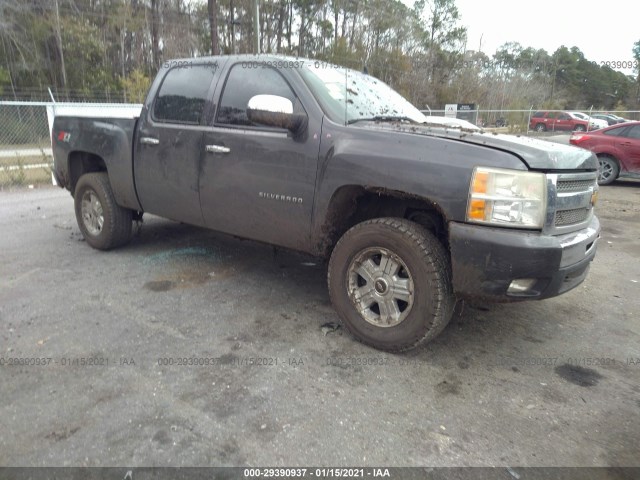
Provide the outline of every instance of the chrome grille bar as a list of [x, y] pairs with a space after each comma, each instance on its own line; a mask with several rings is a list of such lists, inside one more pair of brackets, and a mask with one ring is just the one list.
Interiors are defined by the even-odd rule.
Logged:
[[557, 174], [547, 174], [548, 200], [544, 231], [550, 234], [564, 234], [584, 228], [589, 224], [593, 215], [593, 197], [598, 188], [596, 171], [585, 173]]

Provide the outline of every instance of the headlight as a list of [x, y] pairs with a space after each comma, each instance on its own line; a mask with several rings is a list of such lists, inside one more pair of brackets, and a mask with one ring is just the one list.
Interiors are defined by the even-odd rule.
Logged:
[[492, 168], [475, 167], [470, 187], [467, 212], [467, 221], [485, 224], [518, 228], [541, 229], [544, 223], [547, 199], [546, 180], [545, 175], [541, 173]]

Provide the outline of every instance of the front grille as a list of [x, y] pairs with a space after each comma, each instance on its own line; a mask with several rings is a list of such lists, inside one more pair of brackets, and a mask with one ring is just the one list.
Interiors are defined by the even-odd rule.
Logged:
[[576, 209], [560, 211], [557, 211], [555, 217], [555, 225], [560, 226], [569, 225], [582, 222], [587, 219], [590, 209], [588, 208], [580, 208]]
[[557, 184], [557, 192], [572, 192], [588, 190], [589, 188], [593, 186], [595, 187], [596, 181], [591, 179], [586, 180], [559, 180]]
[[593, 195], [598, 189], [596, 172], [577, 172], [575, 173], [562, 173], [558, 174], [548, 173], [547, 175], [550, 194], [545, 219], [544, 231], [554, 235], [570, 233], [586, 227], [593, 216], [593, 208], [592, 203]]

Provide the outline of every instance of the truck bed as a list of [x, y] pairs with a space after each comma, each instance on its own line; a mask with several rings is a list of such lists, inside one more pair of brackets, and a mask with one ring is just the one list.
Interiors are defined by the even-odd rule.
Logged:
[[[95, 165], [109, 166], [108, 173], [116, 200], [119, 205], [135, 210], [141, 209], [135, 190], [132, 154], [134, 134], [138, 118], [86, 117], [74, 116], [55, 116], [52, 143], [54, 158], [54, 175], [59, 185], [73, 192], [84, 162]], [[92, 156], [98, 157], [104, 161], [96, 163]]]

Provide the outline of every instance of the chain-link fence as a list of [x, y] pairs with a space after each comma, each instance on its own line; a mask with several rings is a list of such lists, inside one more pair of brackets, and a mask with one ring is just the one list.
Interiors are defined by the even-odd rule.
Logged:
[[51, 145], [49, 137], [49, 129], [45, 104], [38, 104], [10, 102], [1, 102], [0, 107], [0, 187], [38, 183], [51, 181]]
[[[138, 104], [103, 104], [28, 102], [0, 102], [0, 188], [52, 182], [51, 168], [52, 163], [50, 132], [55, 114], [66, 115], [104, 117], [130, 117], [137, 116], [142, 106]], [[501, 133], [545, 136], [563, 132], [556, 130], [554, 125], [543, 131], [537, 131], [531, 121], [537, 110], [477, 110], [453, 113], [457, 118], [464, 119], [476, 125]], [[596, 117], [603, 113], [611, 113], [629, 120], [640, 120], [640, 111], [608, 112], [586, 111], [582, 113]], [[422, 110], [425, 115], [438, 116], [451, 116], [452, 112], [443, 110]]]
[[130, 117], [137, 116], [141, 108], [140, 104], [107, 104], [28, 102], [0, 102], [0, 188], [52, 182], [52, 156], [50, 134], [53, 118], [56, 114], [65, 115], [102, 117]]

